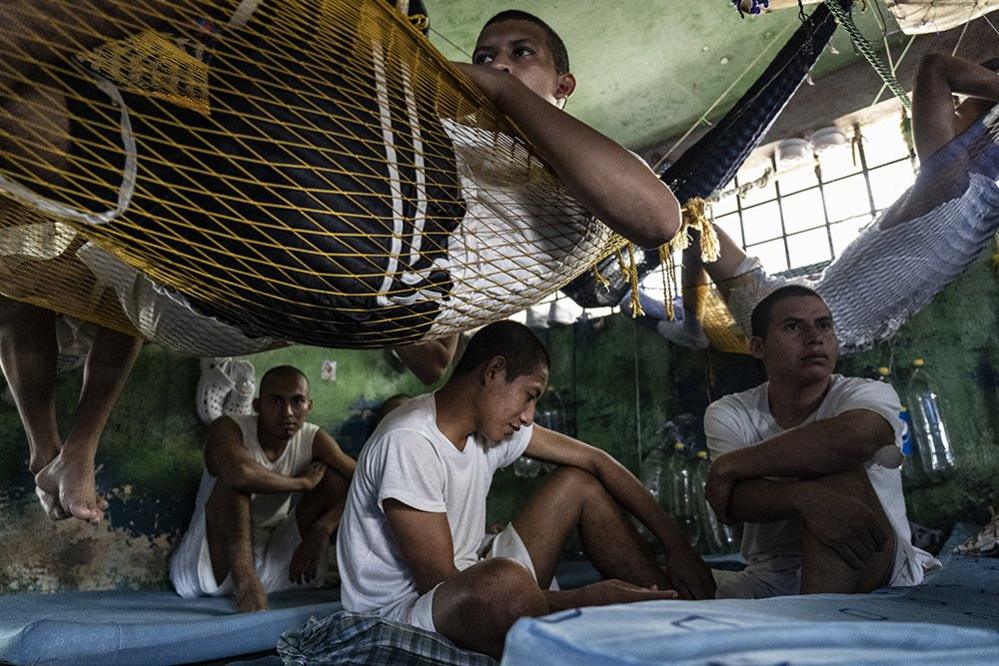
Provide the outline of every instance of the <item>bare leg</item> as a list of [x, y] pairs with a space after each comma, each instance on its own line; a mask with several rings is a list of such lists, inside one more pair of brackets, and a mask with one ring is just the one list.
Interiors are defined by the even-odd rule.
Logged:
[[63, 509], [73, 517], [94, 522], [101, 520], [108, 503], [97, 497], [94, 478], [94, 460], [101, 436], [111, 412], [118, 399], [142, 345], [142, 340], [108, 329], [99, 328], [86, 360], [82, 389], [69, 434], [58, 455], [36, 474], [36, 483], [43, 491], [55, 495]]
[[[29, 449], [29, 470], [34, 476], [60, 453], [60, 441], [55, 408], [56, 366], [57, 350], [55, 331], [55, 313], [46, 309], [0, 297], [0, 363], [15, 401], [27, 437]], [[54, 519], [67, 517], [52, 494], [41, 492], [40, 499], [47, 514]]]
[[239, 612], [252, 612], [267, 609], [267, 596], [257, 574], [254, 561], [250, 504], [250, 496], [225, 485], [218, 479], [205, 505], [206, 517], [206, 531], [209, 553], [216, 582], [220, 585], [228, 575], [232, 575], [236, 605]]
[[656, 564], [653, 554], [638, 534], [624, 512], [610, 496], [596, 477], [582, 470], [571, 467], [562, 467], [557, 470], [533, 496], [512, 523], [530, 553], [539, 585], [543, 588], [549, 587], [566, 539], [572, 530], [578, 527], [586, 555], [604, 578], [621, 580], [645, 587], [656, 585], [665, 590], [670, 586], [665, 570]]
[[299, 532], [302, 542], [293, 554], [291, 561], [289, 575], [290, 580], [298, 584], [311, 583], [317, 576], [325, 577], [331, 540], [339, 525], [342, 516], [350, 482], [331, 468], [327, 468], [323, 478], [317, 486], [303, 495], [296, 507], [296, 515]]
[[820, 478], [819, 482], [838, 492], [863, 501], [874, 513], [878, 524], [888, 537], [886, 547], [870, 557], [862, 570], [854, 569], [835, 552], [806, 530], [802, 551], [802, 571], [801, 594], [826, 593], [860, 593], [869, 592], [886, 584], [890, 580], [895, 554], [895, 534], [866, 473], [860, 469]]
[[500, 659], [507, 631], [519, 617], [536, 617], [547, 613], [549, 608], [542, 592], [528, 570], [518, 562], [507, 558], [491, 558], [478, 563], [456, 574], [442, 583], [434, 594], [433, 617], [436, 630], [460, 647], [485, 653]]
[[708, 263], [701, 262], [698, 232], [692, 232], [694, 237], [690, 245], [683, 252], [682, 262], [683, 266], [682, 283], [685, 299], [689, 293], [693, 294], [696, 288], [707, 283], [709, 277], [714, 283], [723, 287], [728, 280], [738, 276], [740, 266], [747, 256], [744, 250], [726, 233], [718, 227], [714, 226], [719, 242], [719, 257], [716, 261]]
[[964, 106], [956, 113], [952, 95], [960, 94], [994, 103], [999, 101], [999, 76], [984, 67], [968, 61], [941, 53], [932, 53], [922, 57], [914, 79], [912, 113], [914, 142], [919, 159], [923, 163], [976, 120], [982, 108], [979, 104], [973, 110]]

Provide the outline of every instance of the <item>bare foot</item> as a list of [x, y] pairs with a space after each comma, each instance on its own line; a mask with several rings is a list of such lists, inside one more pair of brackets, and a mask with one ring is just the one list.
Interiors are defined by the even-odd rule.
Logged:
[[95, 524], [101, 520], [108, 505], [106, 500], [97, 496], [94, 477], [95, 472], [91, 460], [79, 461], [73, 458], [67, 458], [61, 453], [37, 473], [35, 479], [37, 488], [42, 492], [57, 498], [59, 505], [67, 517], [73, 517]]
[[233, 579], [235, 591], [234, 595], [237, 609], [241, 613], [246, 613], [267, 610], [267, 595], [257, 576], [254, 574], [244, 581], [238, 583], [236, 578]]
[[[36, 486], [35, 493], [39, 500], [45, 514], [52, 520], [62, 520], [69, 517], [62, 507], [59, 503], [56, 495], [47, 492]], [[32, 450], [29, 461], [29, 471], [34, 477], [53, 460], [59, 453], [59, 448], [55, 447], [50, 450], [43, 452]]]
[[67, 519], [69, 516], [58, 503], [56, 496], [46, 492], [37, 486], [35, 486], [35, 493], [39, 500], [44, 512], [51, 520], [56, 521]]

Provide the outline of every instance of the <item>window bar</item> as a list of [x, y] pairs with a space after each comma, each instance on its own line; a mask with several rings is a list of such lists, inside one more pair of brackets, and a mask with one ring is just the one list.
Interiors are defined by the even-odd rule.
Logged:
[[825, 192], [824, 191], [824, 182], [821, 169], [821, 163], [817, 162], [815, 166], [815, 172], [818, 183], [817, 187], [820, 194], [824, 221], [830, 252], [831, 259], [835, 259], [836, 255], [831, 232], [831, 224], [829, 219]]
[[854, 130], [859, 140], [854, 144], [858, 147], [858, 152], [861, 162], [861, 171], [864, 177], [866, 187], [869, 199], [869, 210], [872, 217], [876, 215], [876, 209], [873, 197], [873, 193], [870, 181], [869, 172], [863, 145], [863, 137], [859, 123], [854, 125]]
[[[787, 270], [792, 268], [783, 210], [779, 178], [775, 178], [774, 181], [776, 197], [781, 228], [781, 239], [783, 243], [787, 265]], [[775, 155], [771, 155], [771, 163], [774, 169], [774, 173], [777, 173], [777, 167]]]

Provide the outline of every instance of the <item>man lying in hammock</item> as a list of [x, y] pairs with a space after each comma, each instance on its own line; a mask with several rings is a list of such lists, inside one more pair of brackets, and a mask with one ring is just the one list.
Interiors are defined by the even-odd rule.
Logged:
[[[55, 86], [37, 88], [25, 83], [37, 73], [41, 80], [70, 67], [63, 60], [115, 38], [127, 37], [147, 26], [160, 29], [200, 26], [205, 15], [222, 22], [226, 17], [213, 16], [199, 2], [173, 3], [150, 0], [128, 4], [99, 1], [75, 3], [71, 11], [62, 3], [18, 0], [5, 6], [11, 58], [0, 70], [0, 94], [6, 129], [0, 140], [0, 174], [14, 179], [29, 174], [28, 182], [40, 184], [42, 196], [58, 198], [68, 175], [65, 163], [73, 136], [67, 127], [80, 118], [67, 112], [67, 105], [81, 100]], [[564, 56], [556, 72], [536, 64], [537, 44], [511, 44], [509, 57], [491, 67], [461, 67], [503, 113], [507, 113], [572, 194], [589, 212], [632, 241], [655, 246], [671, 238], [679, 225], [679, 206], [669, 189], [644, 165], [622, 147], [559, 110], [576, 85]], [[259, 351], [280, 343], [269, 337], [245, 333], [239, 326], [196, 311], [183, 296], [163, 287], [98, 246], [88, 243], [76, 255], [104, 284], [114, 285], [126, 314], [145, 337], [200, 356], [221, 356]], [[93, 490], [93, 458], [102, 428], [139, 347], [135, 340], [118, 339], [120, 363], [108, 365], [112, 375], [103, 385], [117, 386], [116, 393], [100, 392], [96, 421], [74, 467], [45, 484], [61, 501], [60, 516], [69, 513], [85, 520], [100, 519], [102, 504]], [[425, 382], [438, 379], [454, 351], [453, 341], [427, 343], [410, 363], [425, 366], [414, 370]], [[30, 434], [33, 472], [56, 454], [58, 447]], [[121, 173], [93, 173], [83, 179], [97, 188], [116, 190], [101, 200], [115, 200]], [[11, 378], [19, 376], [16, 334], [5, 338], [14, 346], [4, 353]], [[119, 133], [117, 114], [122, 110], [104, 100], [106, 121], [93, 124]], [[281, 312], [262, 306], [260, 315], [287, 321]], [[46, 374], [38, 395], [50, 395], [53, 379]], [[22, 329], [31, 318], [19, 315], [7, 319]], [[10, 306], [30, 310], [36, 319], [51, 317], [32, 306]], [[43, 413], [53, 411], [44, 398]], [[262, 10], [274, 10], [264, 1]], [[87, 151], [90, 143], [78, 142]], [[162, 165], [154, 159], [152, 169]]]
[[[999, 225], [999, 147], [996, 142], [999, 131], [999, 76], [985, 67], [945, 54], [928, 54], [920, 63], [914, 80], [912, 113], [914, 144], [922, 166], [913, 186], [854, 240], [811, 286], [826, 300], [836, 320], [841, 349], [845, 352], [858, 351], [890, 336], [968, 266], [984, 248]], [[714, 263], [702, 263], [694, 243], [684, 254], [683, 286], [688, 299], [711, 277], [740, 327], [749, 336], [749, 316], [756, 304], [785, 281], [765, 273], [756, 258], [750, 257], [726, 234], [715, 226], [720, 242], [720, 258]], [[687, 346], [706, 348], [708, 340], [689, 311], [675, 321], [660, 321], [656, 328], [667, 338]], [[646, 314], [665, 320], [664, 307], [651, 299], [643, 298]], [[955, 107], [953, 95], [964, 95], [968, 98]]]

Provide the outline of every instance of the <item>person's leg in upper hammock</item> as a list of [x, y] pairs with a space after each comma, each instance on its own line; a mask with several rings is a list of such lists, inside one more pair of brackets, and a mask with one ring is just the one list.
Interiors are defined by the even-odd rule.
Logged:
[[[912, 114], [914, 144], [921, 163], [925, 163], [935, 154], [964, 132], [999, 101], [999, 76], [987, 68], [963, 59], [934, 52], [922, 58], [914, 78]], [[716, 226], [715, 230], [719, 238], [720, 254], [718, 261], [707, 263], [701, 261], [696, 234], [692, 243], [684, 252], [682, 281], [685, 303], [695, 304], [698, 289], [712, 280], [733, 309], [749, 311], [753, 304], [734, 303], [731, 299], [735, 279], [744, 276], [757, 282], [769, 279], [735, 241]], [[919, 215], [939, 203], [940, 190], [938, 182], [936, 187], [913, 187], [905, 198], [893, 205], [890, 214], [881, 224], [884, 228]], [[690, 346], [692, 321], [659, 322], [657, 329], [667, 338]], [[664, 308], [649, 299], [650, 307], [645, 309], [655, 318], [665, 318]], [[954, 95], [968, 95], [967, 99], [955, 107]], [[940, 175], [927, 173], [924, 179]], [[747, 276], [756, 270], [758, 276]]]
[[[918, 159], [924, 163], [935, 153], [964, 131], [999, 101], [999, 76], [985, 67], [960, 58], [941, 53], [931, 53], [921, 59], [913, 82], [912, 109], [913, 138]], [[966, 95], [967, 99], [955, 106], [954, 95]]]
[[35, 477], [39, 497], [47, 514], [54, 519], [70, 517], [95, 522], [100, 520], [108, 504], [95, 493], [94, 460], [102, 433], [141, 347], [141, 340], [104, 328], [99, 328], [86, 358], [81, 393], [66, 440], [60, 438], [55, 409], [56, 363], [58, 352], [56, 340], [56, 314], [50, 310], [0, 297], [0, 363], [15, 400], [28, 439], [29, 449], [29, 469]]

